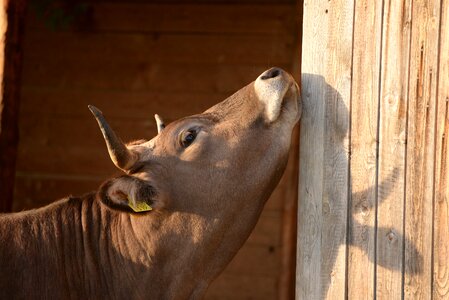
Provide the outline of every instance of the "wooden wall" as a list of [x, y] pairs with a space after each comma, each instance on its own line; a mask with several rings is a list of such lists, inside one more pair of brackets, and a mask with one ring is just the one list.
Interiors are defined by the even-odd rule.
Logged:
[[[290, 70], [297, 47], [297, 12], [294, 4], [286, 1], [245, 1], [233, 4], [216, 1], [189, 3], [189, 1], [151, 3], [139, 1], [128, 3], [121, 1], [94, 1], [83, 8], [85, 12], [80, 21], [67, 27], [62, 27], [51, 20], [44, 21], [36, 16], [36, 7], [31, 6], [27, 20], [24, 54], [23, 81], [19, 128], [20, 133], [14, 205], [16, 211], [44, 205], [69, 194], [77, 195], [94, 189], [106, 178], [117, 172], [110, 161], [97, 125], [87, 108], [88, 103], [98, 106], [122, 138], [127, 141], [140, 138], [151, 138], [157, 132], [153, 114], [158, 113], [168, 122], [184, 116], [200, 112], [220, 101], [253, 80], [264, 70], [274, 65]], [[294, 176], [297, 164], [291, 163], [284, 179], [268, 203], [254, 232], [224, 273], [210, 288], [207, 299], [275, 299], [282, 289], [280, 282], [283, 274], [295, 266], [282, 264], [281, 253], [289, 253], [282, 232], [284, 216], [291, 212], [291, 199], [296, 199]], [[285, 213], [285, 203], [290, 203]]]
[[304, 3], [302, 63], [302, 86], [304, 109], [301, 123], [297, 271], [296, 296], [301, 299], [449, 299], [449, 293], [449, 102], [449, 1], [431, 0], [374, 1], [366, 0], [308, 1]]

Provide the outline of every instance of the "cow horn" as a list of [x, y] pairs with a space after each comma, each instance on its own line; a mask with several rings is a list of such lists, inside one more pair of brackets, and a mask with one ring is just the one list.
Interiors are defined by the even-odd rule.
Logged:
[[137, 159], [136, 155], [129, 150], [126, 146], [117, 136], [111, 128], [105, 119], [101, 111], [97, 108], [91, 105], [88, 105], [89, 110], [91, 111], [98, 123], [106, 143], [110, 157], [114, 164], [119, 168], [125, 171], [130, 169], [133, 166]]
[[154, 116], [156, 121], [158, 133], [159, 134], [165, 127], [164, 121], [162, 119], [158, 114], [154, 114], [156, 115]]

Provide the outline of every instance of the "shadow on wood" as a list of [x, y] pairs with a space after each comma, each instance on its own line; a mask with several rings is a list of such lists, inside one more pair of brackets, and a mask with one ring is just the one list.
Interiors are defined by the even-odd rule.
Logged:
[[[300, 188], [298, 223], [298, 268], [297, 297], [314, 295], [323, 300], [336, 281], [347, 283], [349, 275], [348, 266], [352, 261], [348, 249], [358, 247], [374, 265], [374, 275], [369, 272], [365, 276], [373, 276], [371, 280], [376, 281], [377, 268], [382, 268], [401, 273], [407, 272], [410, 277], [421, 273], [423, 269], [423, 258], [413, 243], [399, 231], [404, 225], [403, 220], [398, 218], [398, 224], [394, 228], [377, 226], [379, 208], [388, 197], [391, 201], [392, 192], [400, 179], [400, 169], [397, 165], [389, 171], [388, 175], [381, 180], [377, 170], [375, 178], [365, 178], [369, 182], [373, 182], [372, 187], [354, 193], [350, 171], [350, 153], [348, 140], [350, 136], [351, 124], [349, 110], [338, 91], [327, 83], [322, 76], [302, 73], [303, 113], [301, 127]], [[396, 260], [403, 261], [405, 245], [415, 259], [413, 268], [404, 269], [404, 263], [395, 264]], [[360, 223], [358, 214], [370, 214], [375, 213], [374, 225]], [[383, 253], [377, 242], [380, 238], [387, 239], [389, 253]], [[320, 282], [300, 282], [311, 280], [313, 272], [319, 272]], [[368, 243], [375, 251], [366, 251]], [[365, 195], [376, 195], [367, 200]], [[311, 95], [318, 96], [312, 100]], [[377, 157], [375, 167], [378, 168]], [[380, 145], [377, 140], [377, 150]], [[366, 242], [369, 238], [371, 243]]]

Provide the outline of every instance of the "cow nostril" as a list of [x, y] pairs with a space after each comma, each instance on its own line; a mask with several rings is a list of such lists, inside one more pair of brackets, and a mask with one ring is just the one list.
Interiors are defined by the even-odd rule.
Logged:
[[265, 72], [260, 78], [263, 80], [265, 80], [277, 77], [281, 74], [281, 70], [277, 68], [273, 68]]

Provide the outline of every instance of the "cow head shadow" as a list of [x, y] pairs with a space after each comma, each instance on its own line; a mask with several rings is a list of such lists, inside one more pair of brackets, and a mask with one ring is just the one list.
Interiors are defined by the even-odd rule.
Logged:
[[[334, 217], [332, 209], [341, 209], [341, 205], [348, 205], [348, 216], [344, 223], [350, 225], [346, 227], [338, 225], [339, 229], [330, 227], [331, 233], [321, 234], [322, 241], [321, 245], [327, 243], [335, 249], [329, 250], [330, 257], [321, 258], [321, 263], [327, 265], [329, 271], [334, 269], [340, 247], [344, 247], [344, 239], [339, 243], [339, 239], [326, 241], [324, 237], [332, 237], [334, 233], [341, 234], [348, 228], [346, 243], [349, 251], [351, 247], [356, 247], [366, 254], [370, 262], [383, 268], [400, 272], [404, 270], [411, 276], [421, 274], [423, 260], [422, 256], [410, 240], [394, 228], [380, 227], [375, 224], [363, 224], [360, 220], [368, 214], [377, 214], [377, 210], [390, 195], [400, 176], [399, 167], [391, 170], [387, 177], [378, 180], [377, 185], [375, 180], [365, 179], [372, 181], [373, 185], [367, 189], [355, 193], [349, 188], [349, 195], [343, 193], [347, 199], [337, 199], [342, 196], [334, 192], [335, 187], [325, 187], [323, 193], [326, 199], [323, 203], [322, 213]], [[314, 124], [314, 126], [324, 126], [325, 134], [327, 130], [333, 131], [326, 136], [325, 143], [330, 139], [334, 148], [323, 145], [326, 157], [335, 157], [340, 154], [337, 149], [347, 151], [348, 146], [343, 144], [349, 131], [350, 113], [337, 90], [328, 84], [322, 76], [302, 73], [302, 79], [303, 99], [311, 94], [310, 87], [320, 87], [326, 101], [324, 112], [326, 118], [324, 124]], [[393, 264], [382, 255], [377, 254], [375, 249], [366, 252], [367, 247], [376, 247], [376, 235], [377, 239], [386, 237], [390, 244], [405, 243], [407, 251], [415, 260], [412, 269], [401, 268], [399, 264]], [[345, 169], [351, 165], [347, 161], [333, 161], [331, 166], [324, 166], [323, 174], [343, 174], [339, 176], [348, 176]], [[321, 296], [325, 298], [332, 278], [332, 274], [321, 274]], [[307, 103], [303, 103], [303, 116], [308, 113]], [[399, 224], [395, 228], [403, 228], [402, 220], [398, 220]], [[348, 183], [352, 188], [352, 174], [350, 174]], [[398, 258], [405, 254], [397, 253]], [[338, 156], [339, 160], [347, 155]], [[403, 247], [399, 247], [399, 251], [403, 251]], [[351, 257], [347, 257], [350, 264]], [[342, 224], [340, 219], [337, 224]], [[375, 154], [372, 159], [376, 160]], [[301, 147], [308, 147], [306, 144]], [[378, 219], [378, 214], [374, 218]], [[366, 200], [369, 198], [374, 200]], [[299, 204], [301, 206], [301, 198]], [[325, 152], [329, 151], [334, 153]]]

